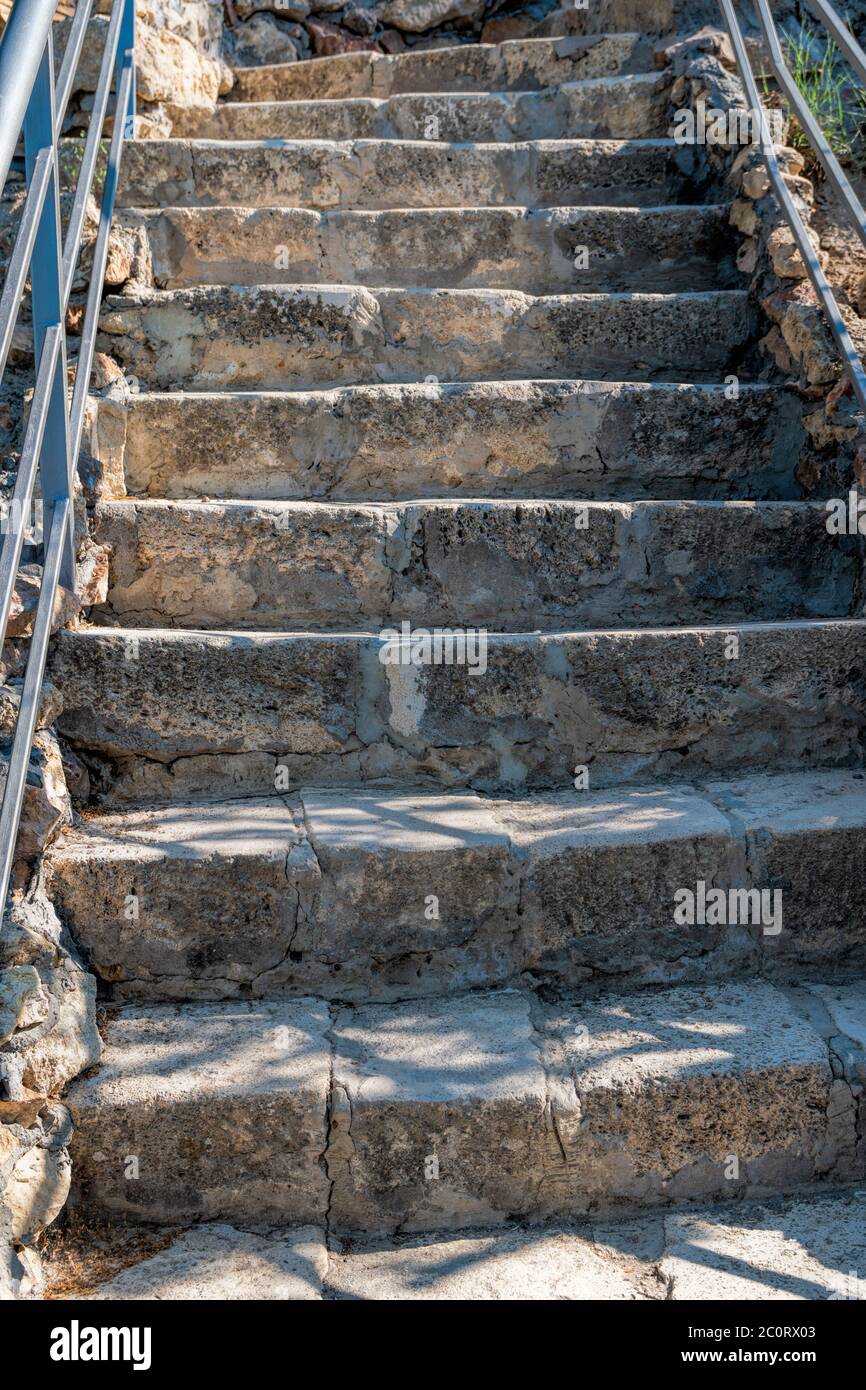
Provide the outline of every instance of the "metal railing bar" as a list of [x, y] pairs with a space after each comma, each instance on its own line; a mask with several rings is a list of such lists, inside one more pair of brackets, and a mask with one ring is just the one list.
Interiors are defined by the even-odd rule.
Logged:
[[866, 245], [866, 213], [789, 70], [780, 44], [768, 0], [756, 0], [759, 19], [769, 51], [771, 66], [776, 77], [817, 155], [830, 182], [846, 206], [853, 224], [862, 242]]
[[8, 621], [25, 531], [24, 519], [29, 510], [33, 494], [38, 463], [44, 438], [56, 367], [60, 358], [63, 339], [61, 325], [55, 325], [48, 330], [40, 363], [11, 505], [13, 510], [13, 527], [7, 534], [0, 556], [0, 651], [5, 641]]
[[94, 253], [93, 266], [80, 344], [70, 416], [71, 458], [77, 461], [83, 426], [100, 310], [105, 267], [108, 255], [111, 225], [118, 183], [120, 162], [125, 134], [125, 121], [120, 114], [126, 111], [134, 80], [134, 69], [127, 65], [121, 79], [108, 162], [104, 185], [98, 236]]
[[102, 132], [113, 79], [113, 70], [119, 44], [123, 6], [115, 3], [108, 29], [96, 94], [74, 201], [63, 249], [63, 287], [62, 302], [65, 309], [68, 305], [75, 273], [81, 250], [80, 241], [86, 210], [102, 139]]
[[85, 39], [94, 0], [78, 0], [75, 15], [60, 70], [55, 81], [56, 103], [55, 137], [59, 139], [63, 121], [71, 93]]
[[21, 300], [29, 272], [40, 219], [50, 185], [54, 157], [52, 147], [44, 147], [38, 154], [24, 209], [0, 302], [0, 380], [4, 373], [18, 316]]
[[50, 32], [57, 0], [31, 0], [28, 4], [15, 3], [0, 43], [0, 189], [5, 184], [16, 148], [31, 94]]
[[818, 15], [851, 66], [855, 69], [862, 80], [866, 83], [866, 54], [846, 25], [841, 21], [833, 8], [823, 0], [806, 0], [809, 5]]
[[769, 176], [810, 278], [824, 309], [830, 329], [851, 381], [855, 395], [862, 410], [866, 414], [866, 376], [832, 290], [826, 278], [806, 227], [782, 175], [741, 29], [731, 0], [720, 0], [734, 49], [738, 67], [749, 105], [757, 117], [762, 151]]
[[0, 904], [5, 902], [13, 867], [18, 827], [23, 803], [39, 708], [49, 643], [52, 631], [55, 600], [63, 557], [65, 540], [70, 525], [71, 511], [70, 498], [62, 498], [55, 503], [45, 553], [41, 586], [29, 651], [29, 655], [9, 761], [0, 817]]

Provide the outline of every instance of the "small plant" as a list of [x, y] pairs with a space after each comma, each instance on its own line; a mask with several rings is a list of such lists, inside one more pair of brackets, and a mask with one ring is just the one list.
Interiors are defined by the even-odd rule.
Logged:
[[[796, 31], [784, 34], [790, 70], [797, 85], [831, 148], [841, 162], [863, 168], [866, 163], [866, 94], [855, 84], [839, 50], [832, 41], [826, 41], [820, 31], [804, 20]], [[812, 151], [809, 139], [797, 120], [794, 112], [792, 117], [789, 135], [790, 144], [804, 152]]]

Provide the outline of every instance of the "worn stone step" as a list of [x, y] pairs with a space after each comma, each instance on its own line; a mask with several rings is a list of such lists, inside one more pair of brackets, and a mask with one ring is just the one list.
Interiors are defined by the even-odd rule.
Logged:
[[355, 53], [297, 63], [235, 69], [235, 83], [228, 100], [241, 102], [305, 101], [337, 98], [386, 97], [402, 93], [512, 91], [539, 90], [578, 80], [611, 76], [653, 68], [652, 44], [641, 32], [628, 33], [597, 33], [585, 38], [511, 40], [500, 44], [469, 44], [394, 55]]
[[442, 141], [454, 143], [572, 139], [642, 139], [664, 137], [670, 132], [670, 74], [650, 71], [640, 75], [605, 77], [570, 83], [540, 91], [502, 91], [459, 93], [444, 91], [376, 97], [227, 103], [202, 116], [191, 129], [187, 120], [185, 134], [207, 140], [356, 140], [379, 139]]
[[[639, 1216], [551, 1223], [511, 1223], [481, 1230], [388, 1236], [352, 1233], [344, 1238], [321, 1227], [277, 1227], [248, 1231], [221, 1223], [202, 1223], [178, 1234], [177, 1224], [155, 1230], [153, 1248], [143, 1243], [138, 1228], [123, 1227], [103, 1230], [97, 1250], [86, 1227], [66, 1226], [64, 1255], [73, 1242], [75, 1282], [70, 1290], [69, 1260], [46, 1260], [48, 1297], [105, 1301], [523, 1301], [847, 1301], [861, 1298], [866, 1252], [862, 1189], [847, 1186], [799, 1191], [796, 1196], [678, 1211], [642, 1212]], [[124, 1267], [106, 1278], [106, 1256]]]
[[805, 444], [801, 407], [795, 394], [760, 384], [742, 384], [735, 395], [721, 387], [569, 381], [508, 382], [362, 386], [312, 392], [131, 394], [126, 401], [92, 400], [86, 445], [113, 490], [152, 497], [335, 498], [366, 500], [462, 495], [610, 498], [794, 498], [800, 494], [794, 474]]
[[68, 1102], [73, 1115], [73, 1202], [79, 1212], [148, 1221], [223, 1220], [328, 1223], [335, 1230], [395, 1231], [450, 1229], [514, 1219], [665, 1205], [686, 1199], [739, 1199], [822, 1179], [845, 1180], [862, 1175], [864, 1159], [857, 1100], [863, 1076], [863, 987], [803, 990], [802, 1002], [761, 981], [546, 1005], [530, 993], [510, 991], [354, 1009], [328, 1007], [314, 1000], [130, 1008], [108, 1022], [105, 1058], [96, 1075], [73, 1084]]
[[98, 342], [139, 382], [157, 388], [305, 388], [367, 382], [412, 382], [431, 376], [443, 381], [578, 376], [616, 380], [717, 381], [741, 367], [755, 331], [755, 313], [747, 290], [728, 290], [675, 294], [583, 294], [532, 296], [505, 290], [364, 289], [337, 285], [229, 287], [139, 292], [106, 299]]
[[[240, 205], [304, 207], [372, 209], [482, 206], [649, 205], [713, 200], [710, 190], [717, 185], [702, 147], [679, 145], [672, 139], [616, 141], [568, 140], [459, 145], [425, 141], [222, 141], [156, 140], [131, 142], [124, 152], [118, 206], [142, 207]], [[77, 142], [67, 142], [72, 163], [81, 156]]]
[[[548, 989], [698, 983], [756, 969], [798, 983], [804, 967], [825, 970], [866, 966], [866, 918], [858, 874], [866, 849], [866, 782], [862, 773], [822, 772], [745, 778], [738, 782], [581, 792], [573, 790], [506, 800], [468, 794], [311, 788], [292, 796], [90, 816], [49, 850], [46, 887], [111, 1001], [210, 1000], [300, 993], [350, 1002], [420, 997], [531, 978]], [[726, 892], [724, 910], [697, 911], [701, 883], [705, 892]], [[677, 913], [684, 889], [695, 896], [691, 921]]]
[[511, 288], [539, 294], [579, 290], [639, 290], [665, 292], [740, 286], [743, 280], [736, 268], [727, 204], [640, 209], [568, 208], [533, 210], [517, 208], [475, 208], [321, 213], [308, 209], [270, 208], [168, 208], [158, 212], [130, 210], [121, 215], [121, 224], [145, 233], [156, 286], [173, 289], [209, 284], [337, 283], [375, 287], [399, 284], [435, 288]]
[[477, 500], [378, 505], [322, 502], [244, 502], [112, 501], [96, 505], [93, 538], [111, 551], [107, 604], [99, 618], [129, 626], [283, 630], [334, 628], [403, 621], [520, 631], [568, 627], [605, 628], [638, 624], [725, 622], [851, 616], [864, 561], [860, 538], [830, 536], [822, 503], [497, 501]]
[[398, 634], [280, 634], [114, 629], [65, 630], [57, 635], [51, 668], [66, 705], [57, 727], [74, 746], [97, 757], [105, 797], [116, 801], [199, 800], [272, 794], [275, 786], [342, 785], [380, 779], [419, 785], [514, 790], [569, 788], [576, 768], [590, 765], [593, 787], [659, 779], [862, 765], [866, 704], [866, 677], [858, 662], [866, 621], [853, 620], [742, 625], [733, 627], [503, 635], [478, 631], [401, 644]]

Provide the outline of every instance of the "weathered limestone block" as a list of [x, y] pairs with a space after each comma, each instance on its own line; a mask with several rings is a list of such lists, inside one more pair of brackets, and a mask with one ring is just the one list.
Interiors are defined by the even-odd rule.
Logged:
[[704, 151], [663, 139], [636, 146], [630, 141], [548, 141], [471, 145], [455, 150], [443, 143], [410, 141], [310, 142], [192, 142], [176, 140], [132, 142], [124, 153], [118, 206], [136, 207], [236, 205], [372, 209], [430, 206], [430, 188], [435, 188], [438, 207], [501, 205], [655, 206], [697, 197], [709, 178]]
[[677, 926], [674, 919], [676, 890], [702, 880], [717, 887], [746, 882], [745, 863], [724, 816], [711, 802], [688, 789], [647, 789], [605, 794], [558, 793], [555, 797], [497, 805], [497, 815], [511, 837], [521, 883], [522, 934], [525, 965], [535, 975], [574, 983], [594, 975], [610, 980], [620, 975], [649, 984], [693, 979], [756, 964], [758, 947], [757, 930], [730, 926]]
[[[858, 759], [866, 692], [850, 656], [864, 624], [827, 621], [707, 628], [489, 637], [484, 674], [477, 667], [382, 664], [380, 639], [348, 635], [80, 631], [58, 635], [52, 674], [65, 699], [60, 729], [73, 745], [112, 757], [173, 764], [167, 778], [134, 764], [114, 769], [124, 777], [156, 776], [161, 795], [136, 789], [138, 800], [184, 797], [182, 756], [205, 755], [213, 782], [210, 800], [249, 774], [248, 796], [272, 793], [276, 762], [284, 760], [294, 786], [352, 782], [361, 773], [435, 785], [494, 788], [568, 788], [576, 764], [591, 766], [594, 787], [760, 769], [796, 770], [806, 766], [843, 766]], [[255, 754], [247, 774], [231, 765], [234, 754]], [[122, 780], [111, 794], [124, 796]]]
[[[327, 1009], [312, 1000], [291, 1003], [251, 1005], [201, 1005], [194, 1009], [131, 1010], [109, 1025], [107, 1050], [98, 1074], [74, 1084], [67, 1099], [76, 1126], [72, 1144], [74, 1186], [71, 1201], [80, 1210], [165, 1222], [214, 1218], [229, 1213], [250, 1222], [323, 1222], [328, 1202], [328, 1180], [320, 1160], [326, 1140], [330, 1064]], [[130, 1165], [130, 1156], [137, 1158], [137, 1174]]]
[[[258, 994], [266, 993], [270, 976], [289, 972], [300, 926], [312, 915], [320, 877], [317, 861], [300, 825], [280, 798], [262, 802], [242, 801], [226, 807], [135, 813], [113, 838], [107, 826], [99, 844], [80, 832], [66, 835], [47, 864], [47, 887], [65, 920], [70, 922], [103, 980], [118, 983], [120, 993], [140, 997], [231, 997], [252, 986]], [[187, 903], [187, 912], [178, 913], [179, 903]]]
[[[643, 1205], [705, 1197], [719, 1199], [743, 1196], [752, 1190], [789, 1188], [824, 1175], [845, 1155], [838, 1146], [827, 1152], [827, 1136], [832, 1127], [833, 1077], [824, 1040], [797, 1013], [783, 994], [761, 981], [723, 986], [706, 993], [688, 989], [623, 997], [582, 1006], [573, 1014], [551, 1006], [543, 1025], [547, 1071], [561, 1079], [553, 1100], [553, 1120], [564, 1151], [566, 1173], [550, 1173], [544, 1187], [551, 1210], [560, 1209], [564, 1191], [591, 1210], [629, 1202]], [[849, 1142], [855, 1114], [850, 1106], [845, 1127]]]
[[[528, 378], [589, 376], [604, 379], [717, 380], [741, 360], [753, 331], [753, 312], [746, 292], [726, 291], [676, 295], [582, 294], [537, 297], [506, 290], [371, 290], [340, 286], [272, 286], [263, 287], [212, 287], [164, 292], [150, 291], [109, 299], [102, 319], [100, 344], [138, 378], [154, 388], [287, 388], [379, 381], [419, 381], [430, 375], [444, 381], [501, 378], [507, 362], [507, 375]], [[710, 317], [714, 323], [711, 337], [705, 330]]]
[[804, 435], [800, 406], [791, 393], [743, 385], [736, 401], [728, 401], [720, 388], [609, 383], [536, 381], [355, 387], [308, 393], [189, 394], [141, 393], [121, 406], [99, 404], [89, 445], [113, 480], [110, 496], [120, 496], [125, 472], [130, 493], [156, 497], [337, 497], [372, 500], [382, 496], [507, 496], [517, 491], [533, 497], [682, 497], [686, 488], [694, 498], [792, 497], [796, 484], [791, 463], [802, 452]]
[[146, 243], [151, 268], [138, 283], [176, 290], [200, 284], [328, 283], [374, 287], [400, 283], [429, 288], [510, 288], [538, 294], [586, 290], [640, 290], [666, 293], [738, 287], [725, 207], [634, 209], [553, 208], [406, 209], [368, 213], [287, 208], [172, 208], [148, 214], [133, 209], [121, 214], [124, 229]]
[[326, 1161], [332, 1185], [331, 1220], [337, 1228], [424, 1230], [497, 1223], [507, 1213], [524, 1214], [536, 1209], [539, 1176], [549, 1139], [547, 1083], [525, 996], [504, 993], [435, 1002], [427, 1006], [400, 1005], [338, 1013], [335, 1024], [334, 1093]]
[[520, 958], [515, 943], [517, 890], [510, 873], [508, 838], [492, 813], [474, 796], [390, 796], [384, 792], [303, 792], [302, 797], [307, 832], [323, 876], [315, 917], [301, 923], [295, 949], [312, 954], [333, 972], [326, 992], [359, 998], [465, 986], [509, 977]]

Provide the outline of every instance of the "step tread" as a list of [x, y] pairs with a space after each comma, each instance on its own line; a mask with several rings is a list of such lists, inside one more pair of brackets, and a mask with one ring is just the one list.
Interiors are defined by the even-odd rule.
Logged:
[[414, 619], [420, 623], [538, 630], [570, 624], [601, 629], [622, 623], [654, 624], [675, 612], [680, 622], [849, 616], [856, 601], [861, 563], [856, 538], [828, 536], [826, 507], [812, 502], [663, 501], [620, 503], [462, 498], [374, 504], [330, 501], [124, 500], [97, 503], [94, 511], [93, 538], [110, 549], [107, 599], [96, 620], [146, 626], [281, 628], [336, 627]]
[[[612, 379], [723, 380], [750, 350], [755, 313], [747, 290], [686, 291], [678, 293], [564, 293], [542, 297], [511, 290], [376, 288], [281, 284], [261, 286], [209, 286], [169, 291], [143, 290], [105, 300], [97, 344], [119, 360], [124, 370], [152, 387], [175, 387], [182, 382], [203, 387], [308, 387], [376, 381], [469, 380], [578, 375]], [[713, 334], [706, 334], [709, 315], [713, 320]]]
[[[733, 1214], [724, 1204], [701, 1209], [620, 1219], [613, 1225], [575, 1222], [389, 1238], [356, 1236], [346, 1241], [318, 1226], [249, 1232], [226, 1224], [203, 1224], [180, 1234], [170, 1228], [168, 1248], [148, 1256], [130, 1247], [128, 1230], [103, 1240], [99, 1251], [119, 1249], [127, 1267], [107, 1281], [84, 1238], [76, 1262], [77, 1287], [62, 1296], [110, 1300], [547, 1301], [667, 1301], [852, 1299], [859, 1297], [866, 1260], [862, 1192], [847, 1187], [835, 1192], [804, 1192], [795, 1197], [740, 1203]], [[45, 1269], [50, 1290], [55, 1280], [50, 1255]], [[68, 1283], [68, 1269], [61, 1263], [58, 1273], [64, 1290]]]
[[[412, 789], [301, 788], [290, 796], [90, 815], [56, 842], [46, 859], [49, 890], [112, 997], [119, 1000], [212, 999], [312, 992], [347, 1001], [402, 998], [513, 981], [527, 973], [554, 988], [714, 979], [760, 965], [780, 978], [864, 961], [866, 946], [855, 868], [866, 848], [866, 783], [862, 773], [823, 771], [598, 791], [560, 791], [520, 798]], [[766, 934], [764, 916], [751, 908], [742, 929], [702, 921], [676, 923], [677, 892], [698, 883], [761, 891], [780, 888], [783, 931]], [[140, 899], [144, 907], [129, 932], [119, 928], [126, 902]], [[437, 915], [429, 921], [423, 907], [435, 889]]]
[[[688, 290], [738, 284], [729, 204], [719, 203], [652, 207], [464, 208], [317, 211], [304, 208], [206, 207], [131, 208], [120, 214], [122, 225], [146, 236], [156, 286], [172, 289], [207, 283], [236, 284], [313, 282], [374, 285], [397, 282], [432, 287], [504, 287], [542, 294], [591, 286], [596, 289]], [[587, 265], [575, 255], [584, 246], [590, 254]]]
[[[74, 1083], [68, 1101], [77, 1125], [72, 1148], [79, 1195], [88, 1204], [150, 1220], [201, 1218], [321, 1221], [327, 1208], [337, 1229], [429, 1229], [504, 1215], [572, 1214], [622, 1205], [667, 1203], [685, 1197], [748, 1196], [770, 1171], [781, 1188], [827, 1175], [851, 1178], [857, 1109], [847, 1085], [834, 1080], [828, 1040], [810, 1014], [824, 1009], [829, 1033], [862, 1027], [866, 991], [861, 983], [789, 994], [762, 980], [546, 1005], [526, 991], [505, 991], [353, 1009], [330, 1008], [316, 1001], [123, 1009], [109, 1024], [101, 1072]], [[133, 1131], [141, 1166], [139, 1182], [128, 1183], [122, 1171]], [[211, 1144], [189, 1143], [197, 1114], [207, 1113]], [[723, 1176], [732, 1152], [739, 1155], [743, 1173], [735, 1183]], [[438, 1161], [440, 1184], [423, 1178], [431, 1153]], [[674, 1130], [665, 1121], [673, 1104], [682, 1120]], [[242, 1138], [251, 1124], [257, 1130], [254, 1150]]]
[[671, 73], [657, 70], [639, 74], [598, 77], [560, 83], [537, 90], [492, 90], [462, 93], [443, 90], [380, 96], [224, 103], [194, 122], [187, 116], [185, 132], [194, 138], [219, 139], [287, 138], [292, 139], [419, 139], [443, 142], [576, 138], [640, 138], [668, 135]]

